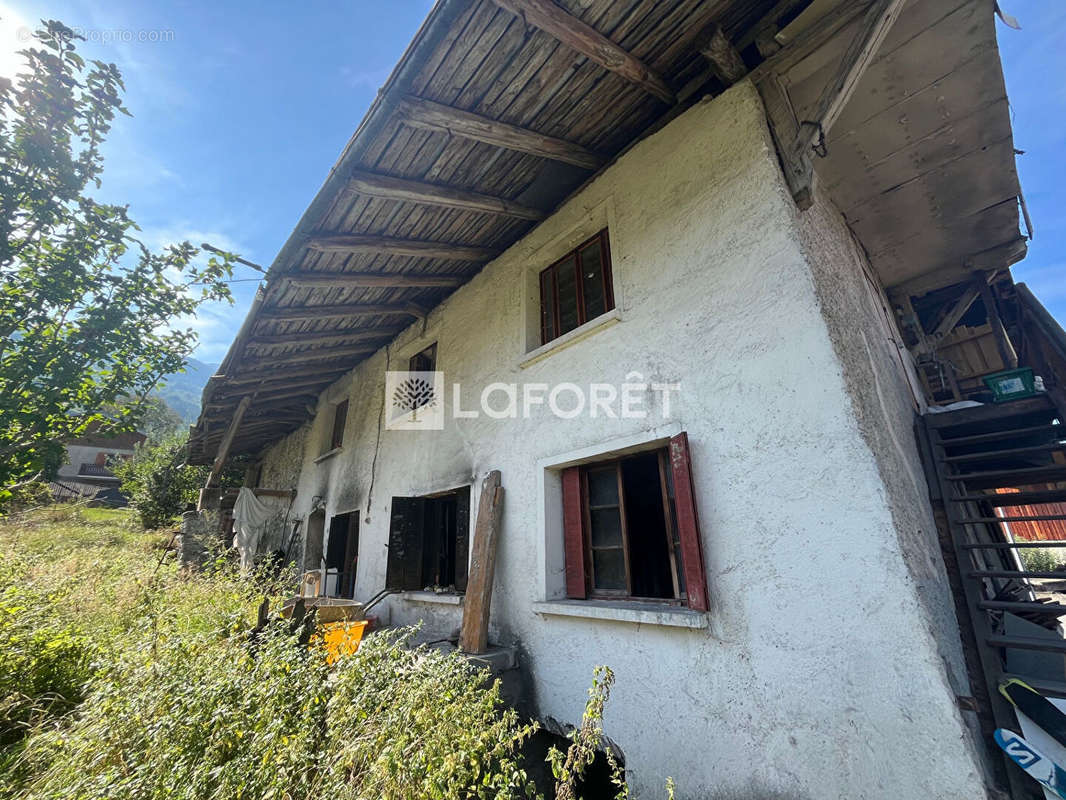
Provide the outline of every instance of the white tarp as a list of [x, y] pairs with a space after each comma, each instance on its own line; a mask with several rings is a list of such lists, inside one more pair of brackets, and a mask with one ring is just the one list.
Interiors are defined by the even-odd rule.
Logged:
[[266, 525], [275, 515], [274, 510], [255, 495], [254, 490], [242, 486], [233, 509], [235, 533], [234, 548], [240, 553], [240, 565], [243, 572], [253, 567], [260, 537]]

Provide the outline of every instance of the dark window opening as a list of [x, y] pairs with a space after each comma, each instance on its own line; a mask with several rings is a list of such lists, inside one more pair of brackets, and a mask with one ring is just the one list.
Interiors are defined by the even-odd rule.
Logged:
[[330, 522], [326, 551], [325, 595], [350, 599], [354, 597], [354, 586], [358, 559], [359, 525], [358, 514], [354, 512], [333, 516]]
[[640, 454], [584, 469], [586, 505], [591, 567], [592, 594], [615, 595], [660, 599], [681, 599], [681, 583], [675, 553], [674, 515], [663, 475], [666, 450]]
[[436, 370], [436, 364], [437, 344], [433, 343], [423, 350], [412, 356], [409, 360], [408, 370], [412, 372], [432, 372]]
[[344, 433], [349, 402], [345, 400], [335, 405], [334, 418], [330, 441], [330, 451], [339, 448], [343, 443]]
[[614, 304], [607, 230], [604, 229], [541, 272], [539, 280], [541, 301], [541, 323], [542, 343], [546, 343], [611, 310]]
[[442, 589], [462, 592], [466, 589], [469, 545], [469, 486], [452, 491], [426, 497], [393, 497], [386, 582], [387, 588], [415, 591], [426, 589]]
[[[410, 372], [434, 372], [436, 368], [437, 344], [434, 343], [410, 358], [408, 368]], [[413, 399], [413, 404], [408, 409], [412, 412], [432, 402], [433, 398], [432, 392], [427, 392], [421, 397]]]
[[667, 448], [562, 470], [564, 548], [567, 597], [582, 599], [592, 597], [679, 601], [696, 610], [707, 610], [706, 584], [686, 433], [672, 438]]

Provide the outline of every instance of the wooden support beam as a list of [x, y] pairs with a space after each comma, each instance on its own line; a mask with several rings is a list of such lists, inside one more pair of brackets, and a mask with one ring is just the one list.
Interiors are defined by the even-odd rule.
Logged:
[[220, 443], [217, 453], [204, 486], [205, 490], [210, 489], [217, 481], [220, 473], [228, 457], [230, 448], [244, 415], [254, 398], [254, 393], [244, 395], [238, 404]]
[[833, 36], [853, 20], [867, 8], [868, 0], [845, 0], [822, 16], [819, 20], [803, 30], [784, 46], [751, 71], [750, 78], [757, 83], [769, 74], [784, 75], [787, 71], [831, 40]]
[[995, 338], [998, 352], [1007, 369], [1015, 369], [1018, 365], [1018, 357], [1000, 316], [997, 301], [987, 280], [980, 280], [981, 296], [986, 309], [987, 317]]
[[258, 321], [289, 321], [312, 320], [335, 317], [350, 317], [401, 314], [421, 318], [426, 317], [426, 310], [416, 304], [410, 302], [395, 304], [359, 304], [276, 308], [260, 312]]
[[399, 102], [396, 112], [399, 120], [411, 127], [448, 133], [499, 147], [571, 164], [591, 170], [599, 169], [605, 162], [604, 158], [577, 144], [428, 100], [408, 95]]
[[938, 340], [950, 333], [976, 300], [982, 293], [982, 284], [985, 284], [986, 280], [984, 274], [978, 273], [974, 277], [969, 285], [955, 303], [939, 321], [930, 337], [934, 346]]
[[765, 107], [771, 133], [781, 165], [783, 175], [799, 210], [805, 210], [813, 204], [813, 171], [812, 154], [809, 150], [798, 154], [793, 152], [792, 145], [799, 132], [799, 124], [783, 84], [777, 74], [766, 74], [757, 85]]
[[502, 198], [482, 193], [442, 185], [426, 183], [356, 170], [350, 176], [348, 189], [362, 195], [476, 212], [487, 213], [538, 221], [546, 216], [545, 212]]
[[[773, 38], [780, 29], [782, 23], [787, 24], [786, 17], [790, 19], [796, 16], [796, 9], [810, 0], [779, 0], [774, 6], [755, 23], [748, 28], [736, 41], [736, 48], [741, 51], [750, 45], [754, 43], [761, 54], [765, 58], [781, 49], [781, 44], [776, 42]], [[769, 52], [764, 52], [765, 47]]]
[[395, 335], [397, 331], [393, 328], [359, 328], [361, 329], [300, 332], [281, 335], [263, 335], [252, 338], [248, 343], [247, 347], [258, 348], [285, 345], [302, 345], [325, 344], [339, 342], [355, 343], [362, 341], [369, 341]]
[[859, 30], [843, 56], [833, 76], [823, 89], [819, 99], [809, 117], [809, 122], [805, 120], [793, 145], [794, 153], [804, 153], [827, 136], [852, 95], [855, 89], [902, 10], [907, 0], [874, 0], [863, 17]]
[[716, 75], [723, 84], [728, 87], [740, 80], [748, 73], [748, 69], [740, 54], [725, 35], [720, 25], [715, 24], [706, 32], [701, 37], [698, 44], [698, 50], [711, 64]]
[[592, 27], [549, 0], [493, 0], [497, 5], [523, 19], [527, 24], [538, 28], [568, 47], [580, 53], [599, 65], [636, 85], [669, 105], [673, 105], [676, 100], [674, 93], [662, 77], [637, 58]]
[[[302, 369], [287, 369], [281, 376], [272, 376], [272, 370], [266, 370], [256, 373], [242, 373], [229, 378], [226, 385], [221, 388], [219, 396], [225, 396], [225, 392], [231, 387], [252, 384], [269, 380], [277, 381], [277, 384], [270, 383], [262, 385], [258, 394], [260, 401], [273, 388], [281, 387], [286, 388], [303, 385], [309, 385], [335, 379], [335, 375], [349, 371], [352, 367], [344, 366], [319, 366]], [[233, 390], [230, 395], [238, 393], [242, 390]], [[298, 379], [309, 379], [302, 381]]]
[[268, 368], [272, 365], [300, 364], [309, 361], [317, 361], [335, 358], [343, 358], [370, 354], [377, 350], [377, 346], [369, 346], [364, 344], [344, 347], [325, 348], [273, 355], [263, 355], [255, 359], [246, 359], [241, 363], [242, 370], [253, 370], [259, 367]]
[[400, 239], [366, 234], [334, 234], [313, 236], [308, 239], [307, 246], [314, 250], [322, 252], [369, 253], [378, 253], [419, 258], [437, 258], [450, 260], [473, 261], [481, 262], [490, 260], [499, 254], [498, 250], [478, 246], [419, 240]]
[[438, 274], [335, 272], [304, 272], [283, 275], [282, 280], [295, 287], [310, 288], [375, 288], [380, 287], [417, 288], [457, 287], [468, 279], [461, 275]]
[[[285, 399], [291, 402], [298, 402], [294, 398], [306, 398], [311, 402], [317, 402], [318, 394], [333, 380], [318, 382], [309, 385], [296, 381], [285, 382], [284, 385], [272, 384], [260, 392], [257, 398], [257, 404], [266, 405]], [[227, 398], [219, 397], [220, 401]], [[229, 395], [230, 399], [235, 395]]]
[[500, 531], [504, 490], [501, 485], [501, 474], [497, 469], [489, 473], [483, 481], [475, 527], [468, 583], [464, 599], [463, 616], [459, 645], [463, 652], [477, 654], [487, 652], [489, 619], [497, 546]]

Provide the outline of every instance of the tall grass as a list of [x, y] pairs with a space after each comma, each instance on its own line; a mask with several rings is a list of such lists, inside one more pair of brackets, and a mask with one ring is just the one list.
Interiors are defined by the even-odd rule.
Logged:
[[156, 798], [352, 798], [513, 798], [531, 796], [535, 789], [521, 767], [519, 749], [532, 730], [504, 709], [496, 686], [490, 685], [460, 657], [406, 646], [405, 632], [371, 635], [356, 654], [328, 668], [320, 652], [306, 647], [286, 622], [276, 621], [255, 636], [249, 634], [263, 586], [241, 576], [223, 560], [202, 574], [184, 575], [168, 560], [159, 563], [168, 534], [141, 532], [126, 513], [51, 509], [0, 522], [0, 635], [6, 639], [0, 659], [0, 794], [25, 800]]

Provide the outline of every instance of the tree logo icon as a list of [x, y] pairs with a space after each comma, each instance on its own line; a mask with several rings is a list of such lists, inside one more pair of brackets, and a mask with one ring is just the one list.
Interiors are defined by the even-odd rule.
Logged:
[[396, 430], [425, 429], [434, 429], [439, 430], [443, 428], [443, 372], [388, 371], [386, 375], [387, 428]]
[[419, 409], [436, 404], [437, 400], [433, 384], [424, 378], [409, 378], [400, 382], [393, 392], [392, 401], [394, 408], [412, 413], [416, 415]]

